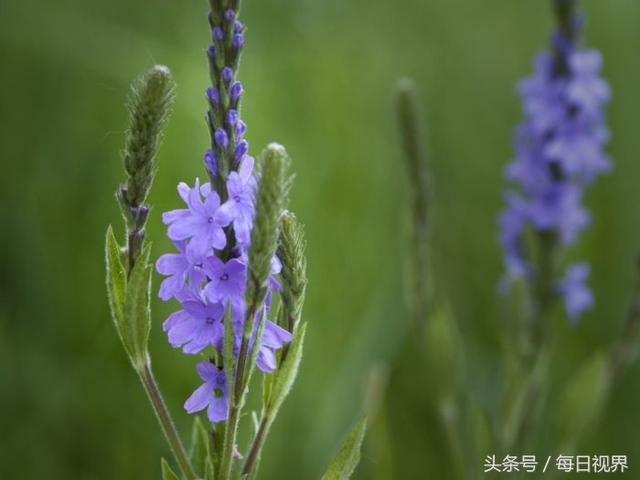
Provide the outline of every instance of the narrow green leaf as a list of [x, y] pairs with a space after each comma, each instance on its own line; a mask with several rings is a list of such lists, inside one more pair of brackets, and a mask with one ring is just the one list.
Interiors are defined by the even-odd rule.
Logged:
[[306, 323], [303, 323], [294, 334], [294, 337], [290, 345], [289, 353], [279, 369], [273, 382], [270, 402], [267, 413], [271, 421], [274, 420], [284, 400], [288, 394], [295, 380], [302, 357], [304, 339], [306, 328]]
[[191, 447], [189, 452], [190, 462], [197, 474], [201, 476], [204, 476], [206, 469], [207, 461], [211, 462], [210, 457], [209, 440], [207, 431], [200, 417], [196, 416], [193, 423], [191, 443]]
[[346, 480], [350, 478], [358, 464], [360, 460], [360, 454], [361, 446], [366, 432], [367, 420], [364, 416], [356, 425], [349, 434], [347, 438], [335, 457], [331, 462], [325, 474], [323, 475], [322, 480]]
[[145, 360], [147, 353], [147, 346], [151, 323], [150, 306], [151, 284], [151, 276], [152, 270], [149, 264], [150, 244], [147, 244], [138, 258], [130, 274], [127, 286], [124, 309], [123, 336], [132, 347], [132, 362], [136, 365], [142, 364]]
[[172, 470], [167, 461], [163, 458], [161, 460], [161, 464], [162, 476], [163, 480], [179, 480], [179, 478], [177, 474]]
[[[258, 353], [260, 349], [254, 347], [250, 353], [249, 360], [245, 368], [246, 372], [243, 383], [242, 394], [244, 396], [246, 391], [246, 387], [248, 386], [255, 368]], [[260, 320], [257, 329], [254, 345], [261, 345], [264, 328], [266, 320], [266, 309], [263, 309], [262, 315], [260, 315]], [[244, 401], [240, 401], [240, 405], [244, 405]]]
[[210, 457], [207, 457], [205, 465], [204, 478], [206, 480], [214, 480], [214, 467]]
[[106, 281], [109, 303], [112, 317], [117, 332], [128, 355], [130, 351], [130, 346], [126, 343], [122, 333], [123, 329], [123, 312], [127, 285], [126, 272], [121, 260], [120, 248], [114, 234], [111, 226], [109, 226], [106, 233], [105, 253], [106, 265]]

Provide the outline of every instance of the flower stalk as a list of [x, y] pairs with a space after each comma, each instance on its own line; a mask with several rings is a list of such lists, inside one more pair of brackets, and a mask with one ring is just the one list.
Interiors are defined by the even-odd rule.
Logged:
[[429, 249], [429, 231], [428, 218], [431, 199], [431, 190], [429, 182], [428, 159], [425, 141], [425, 130], [420, 112], [419, 102], [414, 82], [410, 79], [402, 79], [397, 83], [396, 92], [396, 110], [401, 138], [407, 164], [407, 168], [410, 187], [412, 226], [411, 254], [412, 266], [411, 278], [412, 306], [412, 315], [417, 326], [424, 325], [427, 319], [430, 300]]

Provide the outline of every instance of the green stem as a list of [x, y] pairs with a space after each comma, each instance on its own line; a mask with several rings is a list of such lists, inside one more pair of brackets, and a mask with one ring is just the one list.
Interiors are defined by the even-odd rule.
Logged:
[[243, 469], [242, 474], [249, 477], [253, 469], [257, 466], [261, 450], [269, 428], [270, 423], [269, 417], [265, 414], [262, 418], [257, 432], [248, 455]]
[[[612, 354], [610, 372], [610, 378], [612, 383], [617, 382], [625, 368], [631, 364], [637, 356], [638, 346], [640, 342], [640, 276], [636, 281], [636, 285], [633, 299], [627, 314], [627, 317], [622, 335]], [[638, 258], [636, 267], [638, 272], [640, 272], [640, 258]]]
[[167, 407], [162, 396], [157, 383], [151, 369], [150, 362], [146, 361], [137, 371], [163, 432], [176, 460], [180, 467], [186, 480], [194, 480], [197, 478], [190, 463], [186, 452]]

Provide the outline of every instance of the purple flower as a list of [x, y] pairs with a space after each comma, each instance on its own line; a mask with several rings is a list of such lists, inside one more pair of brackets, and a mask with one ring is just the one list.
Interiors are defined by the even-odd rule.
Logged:
[[[533, 75], [520, 82], [518, 89], [523, 104], [524, 120], [515, 132], [515, 158], [505, 171], [506, 178], [515, 184], [519, 192], [506, 195], [507, 205], [500, 214], [501, 239], [508, 278], [527, 277], [532, 269], [522, 248], [524, 231], [528, 228], [541, 232], [550, 232], [560, 245], [566, 247], [574, 243], [579, 232], [589, 225], [589, 215], [582, 203], [584, 188], [599, 175], [609, 170], [612, 163], [602, 149], [610, 136], [605, 124], [603, 109], [610, 97], [610, 87], [599, 75], [603, 59], [598, 51], [578, 49], [576, 39], [567, 37], [558, 29], [553, 38], [554, 51], [541, 53], [535, 58]], [[579, 282], [580, 269], [571, 271], [578, 279], [562, 290], [566, 299], [572, 299], [567, 305], [571, 318], [577, 317], [582, 310], [590, 306], [592, 300], [586, 287]], [[571, 21], [577, 30], [581, 24], [578, 16], [574, 15]]]
[[[169, 238], [175, 241], [190, 239], [186, 249], [186, 253], [193, 263], [201, 263], [198, 261], [213, 249], [223, 249], [226, 243], [226, 237], [222, 227], [227, 226], [230, 220], [228, 215], [220, 209], [220, 202], [218, 194], [211, 190], [209, 183], [201, 188], [197, 179], [194, 188], [189, 188], [185, 183], [181, 183], [178, 188], [179, 193], [187, 205], [188, 209], [173, 210], [162, 215], [164, 223], [169, 225], [168, 232]], [[205, 201], [202, 200], [201, 193], [205, 193]]]
[[234, 157], [234, 158], [236, 162], [240, 162], [248, 151], [249, 147], [248, 142], [245, 140], [241, 140], [237, 145], [235, 150]]
[[218, 162], [215, 153], [208, 149], [204, 156], [204, 163], [206, 168], [210, 175], [215, 176], [218, 174]]
[[570, 56], [569, 62], [573, 77], [568, 89], [568, 95], [569, 99], [588, 112], [599, 112], [600, 107], [610, 99], [611, 93], [608, 83], [598, 76], [602, 66], [602, 55], [597, 50], [587, 50], [585, 51], [577, 51]]
[[206, 91], [207, 98], [209, 99], [211, 103], [216, 104], [220, 103], [220, 94], [218, 89], [214, 87], [208, 87]]
[[252, 226], [254, 212], [253, 197], [255, 186], [255, 179], [252, 174], [254, 159], [249, 156], [245, 156], [237, 172], [233, 171], [228, 175], [227, 182], [228, 200], [219, 208], [225, 217], [231, 218], [238, 243], [242, 245], [247, 245], [250, 241], [250, 234]]
[[244, 292], [246, 281], [246, 265], [238, 259], [231, 259], [225, 263], [215, 256], [206, 258], [202, 268], [210, 280], [203, 291], [204, 295], [210, 300], [215, 302], [225, 300], [230, 297], [235, 300], [244, 301]]
[[244, 37], [241, 33], [237, 33], [233, 35], [232, 42], [232, 46], [236, 49], [241, 49], [244, 44]]
[[230, 89], [230, 97], [233, 101], [237, 101], [239, 99], [243, 92], [242, 84], [238, 81], [234, 82]]
[[504, 259], [507, 271], [505, 280], [522, 277], [528, 272], [528, 267], [522, 255], [521, 236], [524, 229], [529, 220], [529, 208], [525, 201], [517, 194], [513, 192], [507, 192], [505, 195], [507, 205], [500, 214], [498, 221], [501, 228], [501, 242], [504, 252]]
[[242, 120], [238, 120], [236, 127], [236, 140], [240, 140], [246, 132], [247, 128], [246, 124]]
[[233, 71], [230, 66], [225, 66], [222, 71], [222, 77], [225, 82], [228, 83], [232, 80], [233, 76]]
[[162, 255], [157, 261], [156, 266], [157, 272], [168, 277], [160, 284], [159, 297], [166, 301], [175, 296], [179, 296], [183, 292], [188, 280], [191, 286], [199, 286], [205, 277], [203, 270], [196, 265], [189, 261], [185, 253], [186, 242], [178, 240], [175, 244], [180, 253], [171, 253]]
[[[256, 366], [262, 371], [266, 373], [272, 373], [277, 367], [277, 361], [275, 351], [293, 339], [291, 333], [274, 323], [265, 319], [265, 323], [258, 353], [256, 357]], [[238, 355], [241, 345], [245, 311], [244, 305], [240, 305], [239, 308], [233, 309], [232, 317], [236, 326], [234, 333], [234, 355]], [[252, 336], [249, 345], [249, 351], [253, 350], [257, 333], [258, 323], [263, 312], [261, 309], [255, 316]]]
[[[243, 26], [236, 19], [237, 13], [233, 8], [224, 12], [222, 22], [218, 11], [208, 13], [213, 43], [207, 50], [213, 78], [212, 85], [206, 91], [208, 106], [206, 117], [212, 140], [211, 148], [205, 152], [203, 162], [212, 181], [201, 186], [198, 179], [192, 188], [185, 183], [178, 184], [178, 192], [187, 207], [163, 213], [163, 221], [167, 226], [167, 234], [179, 251], [163, 255], [157, 260], [156, 268], [165, 278], [160, 286], [159, 295], [164, 301], [174, 297], [182, 307], [166, 319], [162, 326], [171, 345], [191, 356], [209, 350], [216, 361], [197, 363], [197, 370], [204, 383], [196, 389], [183, 405], [190, 414], [205, 409], [212, 424], [226, 420], [228, 413], [228, 386], [224, 370], [225, 362], [234, 362], [240, 352], [247, 308], [246, 299], [248, 251], [253, 225], [256, 178], [253, 172], [254, 159], [248, 154], [249, 145], [243, 138], [248, 126], [239, 118], [239, 104], [243, 91], [242, 84], [234, 79], [240, 51], [244, 43]], [[250, 352], [257, 347], [256, 366], [264, 372], [273, 372], [277, 367], [276, 351], [292, 339], [292, 334], [266, 318], [270, 311], [272, 294], [281, 289], [277, 277], [283, 267], [276, 255], [272, 259], [266, 299], [256, 307], [257, 312], [253, 319], [253, 334], [247, 346]], [[224, 316], [230, 305], [233, 346], [232, 358], [226, 358], [223, 346], [225, 334]], [[261, 343], [256, 345], [258, 319], [265, 321]], [[225, 38], [230, 39], [232, 49], [223, 44]], [[221, 205], [221, 196], [226, 202]], [[222, 173], [226, 176], [222, 184]]]
[[227, 116], [226, 119], [227, 125], [232, 126], [236, 125], [239, 119], [238, 113], [235, 109], [231, 109], [227, 112]]
[[228, 401], [229, 393], [227, 381], [224, 370], [209, 362], [201, 362], [197, 364], [197, 371], [199, 376], [205, 383], [196, 389], [187, 400], [184, 405], [185, 410], [189, 413], [194, 413], [203, 410], [207, 407], [207, 415], [209, 420], [213, 423], [217, 423], [226, 420], [228, 415]]
[[275, 354], [275, 350], [279, 349], [286, 343], [290, 342], [293, 339], [291, 333], [272, 322], [267, 320], [264, 328], [260, 348], [256, 360], [256, 366], [262, 371], [266, 373], [272, 373], [277, 367], [277, 360]]
[[586, 284], [590, 271], [589, 266], [585, 263], [573, 264], [568, 269], [565, 277], [559, 284], [558, 289], [559, 293], [563, 296], [567, 313], [570, 319], [574, 321], [586, 310], [593, 306], [594, 301], [591, 292]]
[[225, 309], [221, 303], [213, 303], [207, 304], [201, 301], [194, 299], [182, 302], [182, 309], [170, 315], [163, 324], [163, 329], [168, 335], [169, 343], [175, 348], [182, 348], [184, 353], [191, 354], [198, 353], [208, 346], [221, 347], [224, 334], [223, 322]]
[[229, 139], [227, 134], [225, 130], [221, 128], [219, 128], [215, 130], [214, 137], [216, 145], [222, 150], [226, 150], [229, 144]]

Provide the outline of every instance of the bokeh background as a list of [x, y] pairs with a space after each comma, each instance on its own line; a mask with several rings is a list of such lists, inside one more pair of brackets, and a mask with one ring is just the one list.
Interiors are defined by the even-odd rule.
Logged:
[[[242, 108], [253, 153], [272, 140], [287, 145], [297, 177], [290, 205], [307, 226], [310, 282], [304, 315], [309, 324], [306, 352], [298, 382], [269, 438], [262, 464], [263, 478], [316, 479], [361, 410], [366, 381], [371, 366], [404, 362], [404, 388], [389, 389], [386, 413], [387, 453], [382, 457], [366, 445], [357, 478], [421, 478], [449, 478], [452, 467], [433, 414], [427, 408], [430, 386], [421, 374], [422, 365], [403, 354], [409, 324], [407, 302], [407, 183], [393, 117], [392, 88], [399, 75], [412, 75], [419, 86], [427, 122], [435, 198], [432, 226], [435, 279], [440, 297], [448, 301], [460, 327], [480, 397], [489, 398], [500, 368], [501, 333], [506, 322], [496, 284], [502, 271], [495, 218], [501, 205], [502, 169], [511, 156], [511, 133], [521, 114], [513, 85], [530, 70], [532, 55], [546, 44], [553, 22], [547, 2], [524, 0], [408, 0], [402, 3], [358, 0], [245, 0], [242, 17], [249, 29], [241, 74], [247, 93]], [[169, 249], [158, 214], [179, 204], [175, 183], [204, 176], [201, 159], [209, 138], [204, 124], [207, 32], [206, 1], [130, 0], [4, 0], [0, 6], [0, 232], [0, 479], [159, 479], [159, 455], [170, 455], [108, 317], [104, 286], [103, 239], [107, 224], [121, 225], [113, 193], [123, 174], [119, 156], [126, 120], [124, 103], [130, 81], [157, 61], [170, 66], [178, 83], [177, 102], [160, 154], [160, 167], [151, 197], [154, 209], [149, 228], [156, 256]], [[609, 346], [620, 333], [633, 288], [634, 257], [640, 250], [640, 217], [638, 212], [640, 72], [640, 3], [635, 0], [585, 1], [587, 43], [602, 50], [615, 97], [608, 111], [615, 170], [590, 189], [587, 198], [594, 225], [582, 235], [574, 256], [591, 260], [597, 305], [577, 327], [558, 332], [562, 353], [554, 374], [561, 386], [591, 351]], [[585, 442], [586, 454], [629, 454], [632, 478], [639, 478], [640, 443], [637, 439], [640, 367], [632, 367], [613, 394], [603, 418]], [[159, 325], [174, 306], [155, 301], [151, 346], [157, 377], [185, 437], [192, 423], [180, 408], [197, 381], [191, 360], [168, 346]]]

